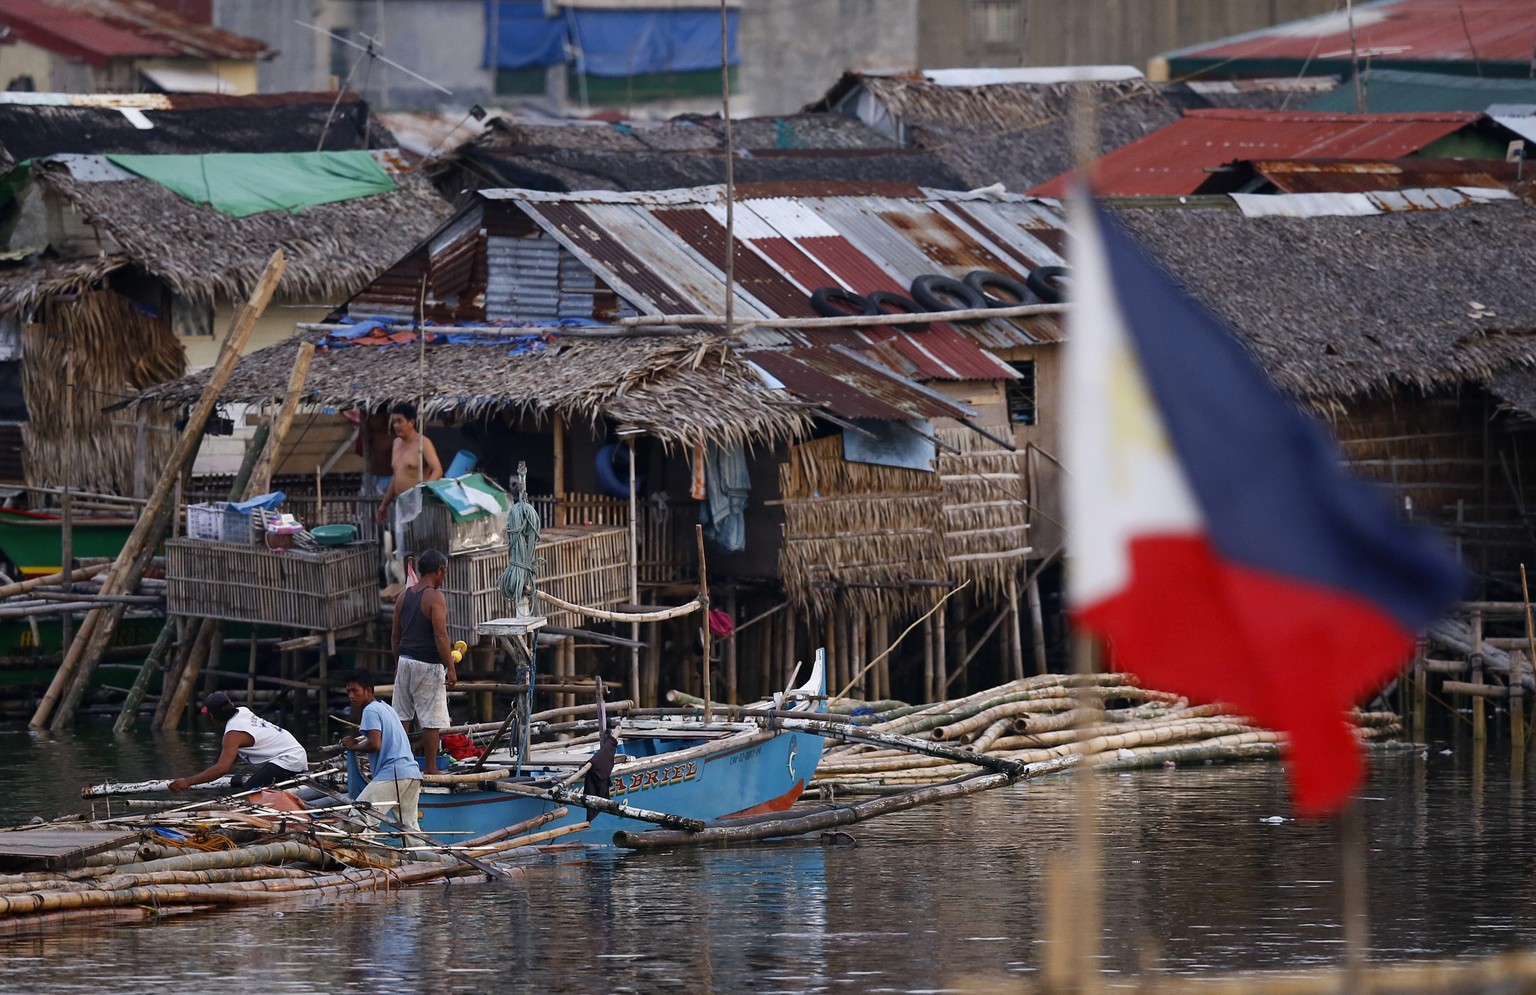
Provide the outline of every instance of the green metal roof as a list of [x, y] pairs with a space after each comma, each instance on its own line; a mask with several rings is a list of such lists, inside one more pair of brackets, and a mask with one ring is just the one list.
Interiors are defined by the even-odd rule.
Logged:
[[[1487, 78], [1385, 69], [1376, 69], [1363, 76], [1366, 94], [1366, 110], [1371, 113], [1450, 111], [1480, 112], [1495, 104], [1515, 104], [1536, 105], [1536, 79]], [[1304, 104], [1306, 110], [1349, 112], [1355, 111], [1355, 95], [1352, 81], [1347, 80], [1337, 88]]]

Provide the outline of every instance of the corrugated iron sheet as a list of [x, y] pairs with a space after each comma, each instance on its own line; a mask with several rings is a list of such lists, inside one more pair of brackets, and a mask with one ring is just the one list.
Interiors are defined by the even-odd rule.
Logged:
[[1286, 159], [1282, 160], [1259, 160], [1252, 163], [1253, 170], [1285, 193], [1364, 192], [1389, 190], [1464, 187], [1506, 188], [1517, 178], [1517, 166], [1511, 163], [1472, 160], [1406, 159], [1394, 160]]
[[796, 348], [784, 350], [764, 350], [747, 353], [743, 357], [757, 364], [781, 382], [789, 392], [800, 398], [818, 404], [839, 417], [887, 420], [906, 420], [912, 418], [969, 418], [974, 412], [900, 377], [833, 349]]
[[1529, 61], [1532, 49], [1532, 31], [1536, 26], [1536, 8], [1527, 0], [1391, 0], [1354, 9], [1352, 40], [1350, 20], [1343, 11], [1178, 51], [1181, 59], [1214, 59], [1311, 60], [1345, 58], [1351, 50], [1396, 62], [1430, 62]]
[[[915, 277], [935, 273], [961, 278], [973, 269], [989, 269], [1022, 280], [1034, 266], [1061, 264], [1062, 220], [1045, 207], [1020, 197], [917, 192], [830, 196], [816, 187], [795, 198], [792, 188], [779, 188], [785, 196], [749, 198], [735, 203], [737, 316], [810, 316], [809, 295], [819, 287], [836, 286], [862, 293], [881, 290], [907, 294]], [[516, 205], [636, 308], [654, 313], [719, 313], [723, 310], [724, 212], [720, 188], [644, 193], [558, 194], [488, 191], [487, 227], [501, 205]], [[878, 345], [916, 380], [992, 380], [1012, 378], [1012, 371], [982, 349], [1058, 340], [1060, 323], [1052, 319], [994, 320], [961, 328], [939, 323], [917, 334], [890, 327], [801, 330], [745, 329], [739, 341], [749, 348], [784, 344], [868, 350]]]
[[[1259, 159], [1306, 158], [1394, 159], [1407, 156], [1479, 119], [1475, 113], [1444, 113], [1363, 115], [1314, 112], [1204, 109], [1187, 111], [1181, 120], [1100, 157], [1094, 163], [1095, 189], [1102, 196], [1174, 196], [1194, 194], [1210, 177], [1212, 171], [1232, 163]], [[1034, 196], [1062, 197], [1066, 192], [1069, 174], [1063, 174], [1031, 190]]]

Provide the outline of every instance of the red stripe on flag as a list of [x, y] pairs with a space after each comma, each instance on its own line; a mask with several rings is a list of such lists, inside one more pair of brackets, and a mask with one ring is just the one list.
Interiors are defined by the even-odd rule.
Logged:
[[1363, 696], [1395, 673], [1412, 649], [1414, 636], [1366, 599], [1225, 562], [1203, 537], [1141, 537], [1130, 541], [1131, 581], [1123, 591], [1077, 611], [1077, 621], [1106, 640], [1114, 666], [1138, 674], [1148, 686], [1179, 693], [1199, 702], [1221, 702], [1288, 737], [1287, 760], [1297, 810], [1314, 816], [1337, 810], [1359, 786], [1365, 768], [1345, 713]]

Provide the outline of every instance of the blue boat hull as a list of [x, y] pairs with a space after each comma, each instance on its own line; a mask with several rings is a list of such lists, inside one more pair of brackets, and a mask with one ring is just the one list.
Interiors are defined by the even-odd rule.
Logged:
[[[706, 821], [739, 818], [786, 810], [801, 796], [821, 757], [823, 739], [803, 732], [780, 731], [729, 737], [710, 748], [701, 741], [672, 741], [645, 738], [625, 740], [620, 751], [636, 757], [635, 761], [615, 768], [610, 784], [610, 799], [636, 808]], [[530, 820], [558, 808], [557, 802], [490, 789], [440, 793], [428, 790], [422, 794], [419, 806], [423, 831], [438, 836], [444, 843], [458, 843]], [[557, 841], [611, 846], [615, 831], [644, 831], [654, 824], [609, 813], [598, 813], [587, 829], [559, 836]], [[587, 813], [574, 806], [568, 814], [538, 828], [540, 833], [583, 822]]]

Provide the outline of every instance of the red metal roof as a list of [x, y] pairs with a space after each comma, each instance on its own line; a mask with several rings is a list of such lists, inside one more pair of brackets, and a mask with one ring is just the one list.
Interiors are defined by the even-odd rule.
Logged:
[[1352, 47], [1347, 16], [1341, 13], [1303, 20], [1170, 54], [1182, 59], [1289, 59], [1310, 60], [1347, 58], [1352, 48], [1359, 53], [1399, 61], [1492, 61], [1529, 62], [1536, 39], [1536, 5], [1529, 0], [1388, 0], [1382, 3], [1356, 6], [1354, 13], [1355, 37]]
[[101, 68], [114, 58], [185, 57], [216, 59], [252, 59], [270, 54], [264, 42], [191, 21], [143, 0], [0, 0], [0, 25], [9, 28], [13, 38], [63, 56], [79, 59]]
[[[1094, 190], [1102, 196], [1175, 196], [1195, 193], [1209, 178], [1212, 170], [1235, 161], [1304, 158], [1396, 159], [1409, 155], [1481, 118], [1477, 113], [1354, 114], [1228, 109], [1187, 110], [1183, 119], [1096, 159], [1093, 165]], [[1070, 174], [1065, 173], [1029, 191], [1035, 196], [1064, 197]]]

